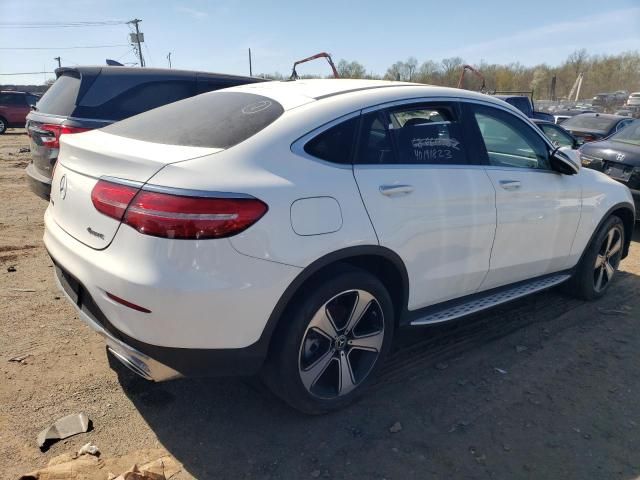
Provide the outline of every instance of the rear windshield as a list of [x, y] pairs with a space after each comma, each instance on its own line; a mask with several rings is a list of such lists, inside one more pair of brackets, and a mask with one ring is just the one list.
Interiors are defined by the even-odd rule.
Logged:
[[608, 131], [618, 120], [605, 117], [595, 116], [589, 116], [584, 114], [575, 116], [563, 122], [563, 128], [576, 128], [600, 131]]
[[640, 120], [636, 120], [621, 130], [610, 137], [608, 137], [612, 140], [619, 141], [636, 145], [640, 145]]
[[505, 100], [527, 115], [531, 115], [531, 105], [529, 99], [520, 97], [510, 97]]
[[54, 115], [69, 116], [74, 110], [81, 82], [79, 78], [69, 75], [63, 75], [58, 78], [37, 103], [37, 109], [42, 112]]
[[180, 100], [196, 95], [196, 80], [159, 80], [153, 81], [141, 76], [132, 75], [124, 76], [108, 75], [101, 74], [95, 81], [80, 102], [73, 115], [74, 117], [110, 120], [119, 120]]
[[274, 122], [284, 111], [283, 107], [273, 99], [259, 95], [241, 92], [218, 91], [204, 94], [166, 105], [108, 126], [103, 129], [106, 133], [134, 139], [163, 144], [203, 147], [228, 148], [242, 142]]

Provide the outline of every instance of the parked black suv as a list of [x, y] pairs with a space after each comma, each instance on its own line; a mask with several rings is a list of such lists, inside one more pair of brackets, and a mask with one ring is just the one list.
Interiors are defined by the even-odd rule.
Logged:
[[52, 170], [58, 155], [60, 135], [80, 132], [101, 127], [154, 108], [203, 93], [239, 85], [264, 81], [260, 78], [181, 70], [108, 66], [91, 66], [85, 67], [60, 68], [56, 70], [57, 79], [27, 116], [26, 130], [29, 135], [32, 161], [27, 167], [26, 172], [32, 192], [48, 200], [51, 187]]
[[514, 94], [505, 94], [508, 92], [497, 92], [493, 96], [509, 103], [524, 113], [528, 117], [532, 119], [536, 119], [554, 122], [555, 118], [551, 114], [539, 111], [535, 111], [534, 104], [531, 96], [522, 95], [515, 91]]

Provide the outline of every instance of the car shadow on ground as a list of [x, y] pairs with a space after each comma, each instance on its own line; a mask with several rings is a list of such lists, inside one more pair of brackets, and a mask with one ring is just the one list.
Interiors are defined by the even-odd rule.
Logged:
[[[419, 478], [455, 476], [469, 478], [493, 473], [497, 478], [540, 477], [568, 478], [581, 471], [588, 477], [613, 469], [626, 479], [640, 472], [640, 454], [622, 461], [608, 449], [617, 442], [606, 436], [601, 439], [594, 433], [580, 433], [585, 416], [596, 415], [604, 401], [601, 395], [585, 395], [583, 388], [599, 387], [604, 393], [616, 391], [624, 380], [607, 375], [595, 378], [584, 367], [571, 372], [565, 380], [558, 380], [561, 364], [586, 360], [589, 352], [567, 353], [564, 342], [554, 342], [567, 330], [584, 331], [585, 320], [595, 332], [601, 325], [597, 313], [634, 301], [634, 312], [640, 312], [640, 302], [635, 294], [640, 290], [640, 277], [622, 271], [615, 280], [615, 288], [598, 302], [585, 303], [553, 290], [528, 297], [457, 322], [399, 332], [395, 349], [377, 380], [363, 400], [347, 409], [317, 418], [296, 413], [267, 391], [257, 379], [186, 379], [156, 385], [137, 378], [122, 367], [116, 366], [122, 388], [165, 447], [195, 478], [305, 478], [321, 476], [335, 478]], [[549, 365], [539, 373], [527, 373], [526, 379], [515, 376], [520, 364], [538, 351]], [[640, 413], [632, 394], [619, 401], [621, 410]], [[629, 442], [637, 432], [616, 432], [622, 442]], [[388, 428], [399, 420], [403, 431], [391, 434]], [[640, 228], [636, 228], [634, 242], [640, 241]]]

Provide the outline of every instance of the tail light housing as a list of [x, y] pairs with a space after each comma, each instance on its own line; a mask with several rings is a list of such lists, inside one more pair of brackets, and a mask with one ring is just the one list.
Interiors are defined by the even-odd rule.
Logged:
[[59, 140], [61, 135], [79, 133], [87, 131], [92, 129], [61, 125], [49, 124], [40, 125], [35, 129], [39, 135], [42, 146], [50, 148], [59, 148]]
[[95, 208], [102, 213], [126, 224], [143, 234], [157, 237], [179, 239], [207, 239], [224, 238], [238, 234], [257, 222], [268, 210], [267, 204], [255, 198], [248, 196], [219, 194], [213, 197], [192, 194], [180, 190], [158, 191], [152, 188], [147, 189], [100, 179], [93, 189], [91, 197]]

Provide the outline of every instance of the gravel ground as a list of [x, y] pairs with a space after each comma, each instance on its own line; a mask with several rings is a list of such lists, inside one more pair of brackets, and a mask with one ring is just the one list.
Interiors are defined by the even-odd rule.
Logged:
[[[636, 479], [640, 474], [640, 326], [640, 228], [636, 229], [633, 246], [606, 298], [587, 304], [551, 290], [451, 324], [401, 333], [395, 350], [380, 378], [363, 401], [343, 411], [319, 418], [303, 416], [287, 408], [252, 379], [183, 380], [155, 385], [109, 367], [102, 340], [83, 325], [54, 287], [52, 265], [41, 243], [45, 202], [30, 194], [22, 174], [30, 155], [17, 151], [28, 142], [23, 130], [11, 130], [0, 138], [0, 420], [0, 479], [11, 479], [45, 465], [57, 455], [72, 452], [90, 440], [100, 447], [105, 462], [93, 478], [107, 478], [107, 469], [117, 473], [135, 461], [144, 461], [167, 451], [184, 466], [175, 479], [303, 479], [307, 478], [410, 479], [442, 478]], [[85, 411], [93, 421], [94, 430], [53, 445], [47, 453], [40, 452], [35, 441], [38, 432], [63, 415]], [[19, 355], [29, 355], [22, 363], [9, 360]]]

